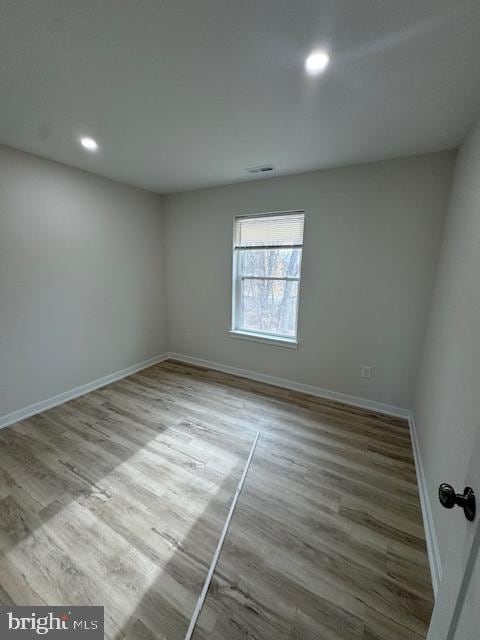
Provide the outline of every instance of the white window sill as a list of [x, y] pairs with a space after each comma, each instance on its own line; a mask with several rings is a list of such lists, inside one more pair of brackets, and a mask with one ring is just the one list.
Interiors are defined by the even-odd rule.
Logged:
[[237, 330], [232, 330], [228, 332], [230, 337], [249, 341], [263, 343], [288, 348], [297, 349], [299, 344], [297, 339], [293, 338], [289, 338], [272, 336], [250, 332]]

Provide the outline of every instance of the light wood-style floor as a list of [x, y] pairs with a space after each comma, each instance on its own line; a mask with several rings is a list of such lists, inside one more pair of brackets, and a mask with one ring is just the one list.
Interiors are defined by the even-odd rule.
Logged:
[[0, 604], [99, 604], [105, 607], [106, 638], [120, 640], [182, 640], [206, 575], [237, 484], [257, 430], [262, 434], [193, 640], [423, 640], [433, 604], [408, 427], [404, 421], [180, 363], [166, 362], [0, 431]]

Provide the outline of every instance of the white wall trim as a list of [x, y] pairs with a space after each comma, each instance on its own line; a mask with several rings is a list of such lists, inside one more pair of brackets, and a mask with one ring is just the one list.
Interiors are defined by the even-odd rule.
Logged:
[[174, 352], [168, 352], [93, 381], [0, 417], [0, 429], [52, 408], [149, 367], [171, 358], [179, 361], [238, 376], [331, 400], [396, 417], [407, 418], [409, 426], [413, 451], [429, 561], [433, 590], [436, 596], [442, 576], [442, 567], [438, 544], [420, 451], [413, 412], [407, 409], [301, 383], [223, 364]]
[[408, 420], [416, 471], [428, 555], [433, 591], [436, 596], [442, 576], [442, 567], [438, 544], [419, 446], [413, 413], [411, 410], [360, 398], [339, 392], [299, 383], [293, 381], [206, 360], [170, 351], [168, 358], [238, 376], [309, 394], [314, 396], [337, 401], [350, 405]]
[[273, 385], [323, 398], [340, 402], [349, 405], [397, 417], [408, 419], [410, 415], [410, 410], [403, 408], [353, 396], [346, 394], [281, 378], [276, 377], [265, 374], [239, 368], [185, 355], [180, 353], [170, 352], [167, 357], [190, 364], [199, 366]]
[[167, 359], [168, 354], [163, 354], [126, 368], [57, 395], [0, 417], [0, 429], [18, 422], [38, 413], [42, 412], [99, 388], [126, 377]]
[[257, 333], [231, 329], [227, 334], [231, 337], [237, 339], [245, 340], [260, 343], [268, 344], [280, 347], [294, 349], [298, 349], [299, 343], [297, 339], [279, 337], [262, 334], [255, 334]]
[[426, 540], [427, 549], [434, 595], [436, 596], [442, 577], [442, 566], [438, 543], [431, 507], [423, 465], [421, 457], [419, 444], [413, 412], [411, 411], [408, 417], [413, 452], [414, 456], [419, 493]]

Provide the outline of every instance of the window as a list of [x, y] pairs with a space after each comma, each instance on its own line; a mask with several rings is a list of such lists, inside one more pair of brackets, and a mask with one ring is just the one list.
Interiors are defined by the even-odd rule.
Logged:
[[304, 224], [304, 211], [262, 214], [236, 217], [234, 225], [233, 295], [232, 326], [231, 334], [235, 337], [247, 337], [275, 342], [288, 343], [295, 345], [297, 341], [297, 322]]

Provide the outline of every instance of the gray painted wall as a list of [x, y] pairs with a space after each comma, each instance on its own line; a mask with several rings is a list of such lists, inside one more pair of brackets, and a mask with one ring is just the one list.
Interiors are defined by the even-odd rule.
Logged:
[[[422, 347], [455, 155], [441, 153], [195, 191], [167, 196], [164, 202], [167, 276], [169, 347], [172, 351], [402, 407], [411, 407], [415, 381]], [[236, 214], [293, 209], [306, 209], [305, 240], [299, 318], [299, 351], [243, 341], [229, 337], [231, 303], [232, 222]], [[360, 365], [372, 365], [374, 369], [371, 381], [360, 378]]]
[[158, 355], [166, 350], [166, 314], [163, 276], [161, 199], [157, 196], [14, 150], [0, 146], [0, 416], [22, 408]]
[[461, 515], [456, 517], [441, 507], [437, 497], [438, 486], [443, 480], [453, 484], [458, 491], [463, 490], [463, 482], [474, 437], [480, 428], [480, 120], [471, 132], [459, 153], [448, 214], [417, 389], [414, 412], [419, 443], [441, 557], [443, 564], [450, 542], [462, 539], [467, 522]]

